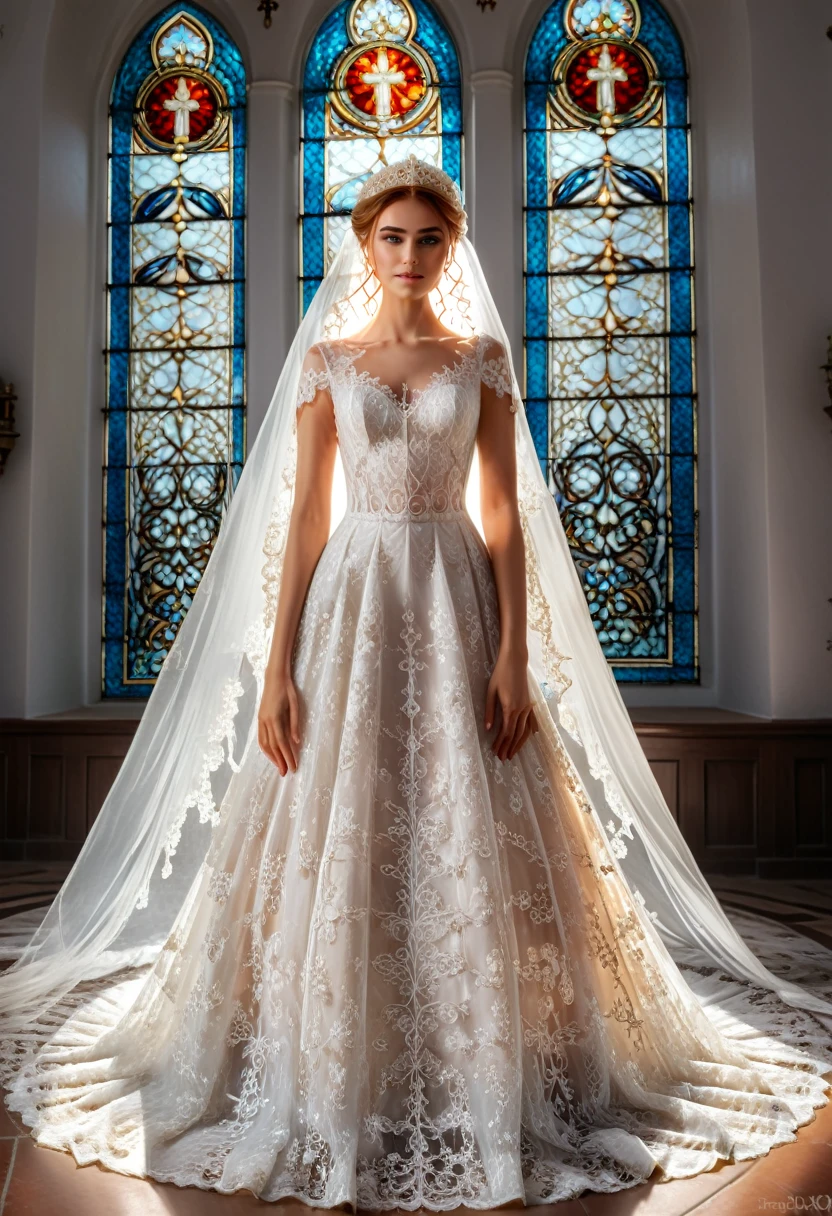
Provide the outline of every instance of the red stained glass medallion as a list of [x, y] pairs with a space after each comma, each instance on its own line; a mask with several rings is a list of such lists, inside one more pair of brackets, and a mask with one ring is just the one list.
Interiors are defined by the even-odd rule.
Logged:
[[189, 143], [199, 142], [214, 127], [218, 110], [218, 98], [205, 78], [176, 74], [166, 77], [153, 87], [144, 101], [144, 116], [147, 127], [153, 137], [161, 143], [173, 145], [175, 135], [186, 135]]
[[364, 51], [356, 57], [347, 69], [344, 84], [350, 103], [360, 113], [376, 118], [398, 118], [406, 115], [416, 107], [426, 94], [427, 86], [423, 70], [411, 55], [401, 48], [392, 46], [380, 46]]
[[601, 100], [612, 91], [614, 99], [614, 114], [629, 114], [642, 102], [650, 86], [650, 75], [645, 61], [631, 46], [620, 43], [611, 42], [588, 46], [580, 50], [569, 62], [565, 76], [565, 86], [571, 100], [584, 112], [594, 115], [607, 108]]

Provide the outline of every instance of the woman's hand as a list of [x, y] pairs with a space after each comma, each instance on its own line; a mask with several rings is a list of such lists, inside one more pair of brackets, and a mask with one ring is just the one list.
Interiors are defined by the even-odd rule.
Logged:
[[293, 772], [297, 770], [300, 739], [298, 697], [294, 683], [290, 675], [277, 675], [267, 672], [263, 694], [258, 712], [258, 742], [262, 751], [278, 768], [283, 777], [290, 767]]
[[502, 763], [511, 759], [525, 742], [531, 733], [538, 733], [539, 727], [531, 703], [528, 681], [526, 657], [513, 656], [508, 652], [500, 651], [489, 682], [486, 696], [485, 729], [490, 730], [495, 718], [495, 707], [499, 704], [501, 719], [492, 747]]

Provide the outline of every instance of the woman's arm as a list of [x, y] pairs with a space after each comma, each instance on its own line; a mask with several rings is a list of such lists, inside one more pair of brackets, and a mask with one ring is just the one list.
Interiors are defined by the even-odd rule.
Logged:
[[[288, 529], [273, 636], [265, 674], [265, 684], [258, 715], [258, 743], [282, 774], [297, 769], [300, 739], [299, 706], [291, 669], [291, 660], [297, 629], [312, 575], [329, 537], [332, 487], [337, 441], [333, 404], [328, 388], [318, 387], [313, 398], [308, 404], [301, 403], [298, 416], [296, 477], [293, 506]], [[326, 371], [320, 351], [313, 346], [305, 357], [302, 373]]]
[[[525, 548], [518, 508], [514, 413], [510, 411], [511, 397], [497, 377], [492, 377], [493, 383], [483, 382], [481, 386], [481, 405], [477, 439], [480, 473], [480, 506], [484, 537], [491, 557], [500, 608], [500, 647], [487, 692], [484, 728], [490, 729], [494, 722], [496, 704], [500, 707], [500, 721], [492, 748], [503, 762], [513, 757], [531, 733], [539, 730], [531, 703], [528, 681], [527, 621]], [[502, 345], [491, 340], [487, 356], [491, 362], [505, 355]]]

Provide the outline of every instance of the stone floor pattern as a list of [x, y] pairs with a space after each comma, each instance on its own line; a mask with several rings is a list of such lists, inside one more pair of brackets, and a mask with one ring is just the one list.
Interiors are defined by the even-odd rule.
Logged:
[[[817, 1112], [815, 1120], [799, 1130], [796, 1142], [775, 1148], [765, 1157], [735, 1165], [725, 1164], [695, 1178], [664, 1183], [649, 1183], [612, 1195], [585, 1194], [582, 1198], [554, 1206], [558, 1216], [750, 1216], [759, 1213], [832, 1212], [832, 1102]], [[244, 1216], [276, 1207], [295, 1209], [295, 1216], [309, 1216], [310, 1209], [291, 1200], [268, 1206], [249, 1193], [225, 1196], [192, 1188], [178, 1188], [121, 1176], [92, 1165], [79, 1168], [70, 1155], [38, 1147], [5, 1108], [0, 1105], [0, 1216]], [[737, 910], [770, 919], [832, 950], [832, 880], [778, 881], [728, 876], [709, 879], [727, 911]], [[33, 863], [0, 863], [0, 917], [48, 903], [67, 869]], [[466, 1209], [456, 1209], [460, 1216], [467, 1216]]]

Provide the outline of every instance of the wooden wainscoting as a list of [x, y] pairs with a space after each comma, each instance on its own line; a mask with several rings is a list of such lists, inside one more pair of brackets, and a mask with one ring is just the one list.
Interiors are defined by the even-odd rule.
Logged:
[[68, 720], [60, 717], [24, 720], [0, 720], [0, 847], [4, 860], [74, 861], [103, 803], [135, 734], [138, 720]]
[[[832, 877], [832, 720], [768, 721], [720, 711], [633, 711], [636, 731], [669, 806], [705, 873], [750, 873], [769, 878]], [[136, 720], [57, 717], [25, 720], [0, 720], [0, 849], [5, 860], [68, 861], [74, 859], [103, 802], [136, 730]]]
[[753, 873], [765, 878], [832, 877], [832, 720], [768, 721], [726, 714], [710, 721], [640, 721], [641, 712], [633, 715], [638, 736], [665, 797], [703, 871], [713, 873]]

